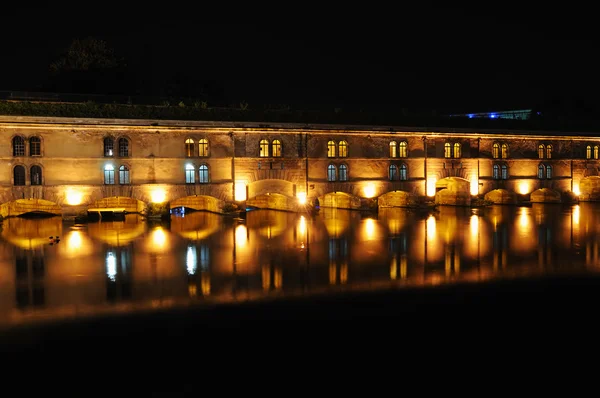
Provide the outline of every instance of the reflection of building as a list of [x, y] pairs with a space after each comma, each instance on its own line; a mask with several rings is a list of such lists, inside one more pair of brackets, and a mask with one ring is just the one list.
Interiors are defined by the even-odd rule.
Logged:
[[16, 276], [16, 302], [18, 307], [23, 308], [33, 306], [43, 306], [45, 303], [45, 264], [43, 251], [31, 250], [21, 250], [17, 249], [15, 254]]
[[132, 276], [131, 247], [113, 247], [106, 250], [105, 268], [106, 266], [107, 299], [110, 301], [115, 301], [132, 298]]

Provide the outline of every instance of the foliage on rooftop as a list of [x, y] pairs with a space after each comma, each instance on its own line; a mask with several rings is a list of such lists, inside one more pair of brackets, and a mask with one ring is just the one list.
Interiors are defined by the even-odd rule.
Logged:
[[449, 117], [432, 114], [408, 114], [404, 112], [371, 112], [349, 111], [338, 108], [327, 111], [310, 111], [296, 110], [285, 107], [270, 108], [266, 107], [253, 108], [251, 104], [241, 103], [235, 108], [219, 108], [209, 107], [203, 102], [188, 104], [181, 102], [176, 104], [148, 105], [84, 102], [77, 103], [21, 101], [4, 100], [0, 102], [0, 115], [52, 117], [67, 117], [129, 119], [211, 121], [236, 122], [290, 123], [385, 126], [432, 127], [470, 129], [498, 129], [536, 131], [579, 132], [600, 132], [600, 124], [581, 120], [570, 120], [547, 117], [537, 117], [527, 120], [494, 119]]

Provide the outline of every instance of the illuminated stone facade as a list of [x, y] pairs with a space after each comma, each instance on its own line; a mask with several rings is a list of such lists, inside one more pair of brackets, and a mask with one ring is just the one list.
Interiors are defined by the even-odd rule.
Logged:
[[[34, 201], [67, 216], [95, 206], [111, 207], [109, 198], [130, 198], [129, 209], [143, 209], [148, 203], [167, 201], [173, 206], [183, 203], [187, 207], [221, 212], [226, 203], [232, 203], [297, 211], [303, 202], [313, 203], [317, 198], [322, 206], [364, 208], [380, 197], [382, 207], [406, 206], [428, 197], [442, 205], [470, 205], [472, 199], [498, 189], [517, 195], [520, 200], [555, 200], [570, 192], [581, 195], [581, 200], [599, 200], [600, 194], [597, 183], [600, 137], [594, 136], [545, 134], [540, 132], [431, 130], [413, 128], [220, 122], [93, 119], [0, 116], [0, 132], [4, 145], [0, 146], [0, 156], [5, 166], [0, 169], [0, 199], [3, 217], [25, 212]], [[531, 193], [543, 188], [557, 193], [551, 194]], [[390, 193], [405, 192], [395, 197]]]

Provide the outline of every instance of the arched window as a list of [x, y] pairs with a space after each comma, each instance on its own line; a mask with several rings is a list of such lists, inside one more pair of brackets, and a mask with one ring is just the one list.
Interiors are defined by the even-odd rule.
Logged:
[[546, 148], [546, 157], [547, 159], [551, 159], [552, 157], [552, 145], [547, 145]]
[[129, 156], [129, 143], [127, 139], [125, 138], [121, 138], [118, 140], [119, 152], [119, 156], [121, 157], [125, 157]]
[[262, 157], [269, 157], [269, 141], [265, 139], [264, 139], [260, 141], [259, 148], [259, 156]]
[[30, 150], [29, 155], [32, 156], [41, 156], [41, 139], [38, 137], [31, 137], [29, 140]]
[[451, 152], [451, 144], [449, 143], [445, 143], [444, 148], [444, 157], [446, 158], [450, 158], [452, 157]]
[[540, 144], [538, 147], [538, 157], [539, 159], [543, 159], [544, 158], [544, 154], [545, 148], [543, 144]]
[[402, 158], [406, 158], [407, 156], [407, 142], [403, 141], [399, 143], [399, 157]]
[[404, 164], [403, 163], [400, 167], [400, 176], [399, 176], [401, 181], [406, 181], [407, 179], [407, 166]]
[[115, 183], [114, 167], [109, 164], [105, 166], [104, 171], [104, 184], [111, 185]]
[[540, 164], [538, 167], [538, 177], [539, 179], [543, 179], [545, 174], [545, 169], [544, 165]]
[[189, 164], [188, 163], [185, 167], [185, 180], [186, 184], [194, 184], [195, 182], [195, 169], [193, 165]]
[[36, 165], [35, 165], [31, 167], [30, 172], [30, 179], [31, 185], [42, 185], [42, 170], [40, 166]]
[[591, 145], [587, 145], [586, 150], [586, 159], [591, 159], [592, 155], [592, 149]]
[[199, 152], [199, 156], [202, 157], [207, 157], [209, 153], [209, 146], [208, 140], [203, 138], [198, 141]]
[[551, 179], [552, 177], [552, 167], [551, 165], [547, 165], [546, 168], [546, 177], [547, 179]]
[[390, 150], [389, 154], [390, 158], [396, 158], [397, 156], [397, 144], [395, 141], [391, 141], [389, 145], [390, 146]]
[[461, 147], [460, 143], [454, 143], [454, 158], [460, 158], [461, 156]]
[[599, 146], [595, 145], [597, 146], [594, 146], [594, 159], [599, 159]]
[[499, 165], [495, 164], [493, 166], [493, 179], [499, 179], [500, 177], [500, 169]]
[[508, 179], [508, 169], [507, 165], [502, 165], [501, 168], [501, 178], [505, 180]]
[[185, 142], [185, 152], [187, 157], [191, 157], [194, 156], [194, 140], [190, 138], [187, 138]]
[[26, 172], [25, 171], [25, 167], [21, 166], [22, 165], [19, 165], [15, 166], [13, 171], [14, 177], [14, 185], [17, 186], [24, 186], [25, 184], [25, 176]]
[[104, 140], [104, 156], [107, 157], [111, 157], [113, 156], [114, 146], [114, 140], [110, 137], [106, 137]]
[[494, 143], [492, 149], [492, 156], [495, 160], [496, 159], [499, 157], [499, 145], [498, 143]]
[[396, 165], [390, 165], [389, 168], [389, 177], [390, 181], [394, 181], [398, 179], [398, 169]]
[[335, 157], [336, 151], [336, 145], [334, 141], [330, 140], [328, 143], [327, 149], [328, 147], [327, 155], [330, 159], [331, 158]]
[[119, 184], [130, 184], [130, 173], [129, 167], [125, 165], [121, 165], [119, 168]]
[[207, 165], [204, 164], [199, 167], [199, 182], [202, 183], [209, 183], [209, 170]]
[[340, 141], [339, 143], [338, 152], [338, 156], [341, 157], [347, 157], [348, 155], [348, 145], [346, 141]]
[[12, 141], [13, 147], [13, 156], [25, 156], [25, 142], [23, 138], [19, 136], [15, 136]]
[[276, 140], [278, 139], [272, 141], [272, 156], [275, 157], [280, 157], [282, 156], [281, 151], [281, 144], [280, 140]]
[[347, 181], [348, 179], [347, 171], [348, 169], [346, 165], [343, 164], [339, 166], [339, 181]]
[[508, 158], [508, 144], [504, 143], [501, 146], [501, 157], [504, 159]]
[[331, 164], [329, 165], [328, 166], [328, 171], [327, 175], [328, 181], [333, 182], [331, 181], [336, 181], [336, 169], [335, 165]]

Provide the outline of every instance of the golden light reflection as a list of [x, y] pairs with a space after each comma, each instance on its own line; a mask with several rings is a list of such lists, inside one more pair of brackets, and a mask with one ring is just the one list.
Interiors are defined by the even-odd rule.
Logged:
[[236, 181], [235, 184], [235, 188], [234, 197], [235, 201], [242, 201], [246, 200], [246, 182], [244, 181]]
[[156, 188], [152, 190], [150, 194], [152, 204], [153, 203], [161, 203], [165, 202], [166, 198], [166, 192], [164, 189], [160, 188]]
[[306, 204], [307, 200], [307, 197], [305, 192], [301, 192], [297, 194], [297, 196], [299, 204], [303, 205]]
[[75, 251], [81, 248], [82, 240], [81, 234], [80, 231], [71, 231], [67, 236], [66, 242], [69, 249]]
[[363, 191], [364, 197], [369, 198], [371, 198], [375, 196], [376, 189], [374, 184], [371, 183], [364, 186]]
[[434, 216], [430, 215], [426, 221], [427, 225], [427, 239], [429, 240], [433, 240], [436, 236], [436, 220]]
[[573, 208], [573, 222], [575, 225], [579, 225], [580, 221], [580, 207], [579, 205], [575, 205]]
[[110, 244], [114, 246], [125, 246], [145, 233], [145, 223], [135, 222], [131, 223], [127, 222], [116, 221], [114, 222], [105, 222], [89, 223], [87, 227], [89, 235], [94, 238]]
[[236, 226], [235, 231], [235, 239], [236, 247], [241, 248], [242, 248], [246, 247], [247, 243], [247, 229], [245, 225], [240, 224]]
[[479, 217], [476, 215], [472, 215], [470, 218], [470, 228], [471, 236], [476, 238], [479, 232]]
[[45, 219], [30, 219], [16, 217], [4, 219], [0, 228], [2, 237], [13, 245], [25, 249], [32, 249], [46, 245], [50, 243], [49, 236], [60, 236], [62, 239], [62, 219], [59, 217], [53, 217]]
[[523, 229], [528, 229], [530, 225], [530, 217], [529, 213], [525, 207], [521, 207], [519, 211], [518, 222], [520, 228]]
[[304, 236], [306, 233], [307, 226], [306, 225], [306, 220], [304, 216], [301, 216], [299, 222], [298, 226], [300, 235]]
[[371, 240], [374, 238], [375, 234], [375, 220], [371, 219], [372, 218], [367, 218], [364, 223], [364, 229], [365, 233], [364, 235], [366, 239], [364, 240]]
[[82, 203], [83, 201], [83, 194], [84, 193], [79, 190], [72, 188], [68, 188], [65, 192], [65, 199], [67, 204], [72, 205], [78, 205]]
[[211, 288], [210, 277], [209, 273], [205, 272], [201, 272], [201, 286], [202, 294], [205, 296], [210, 295]]
[[531, 190], [530, 183], [528, 182], [523, 181], [518, 184], [518, 191], [519, 193], [524, 195], [530, 193], [530, 188]]
[[436, 178], [434, 177], [428, 177], [427, 180], [426, 192], [427, 196], [431, 197], [435, 196], [436, 184]]
[[151, 241], [154, 248], [154, 249], [161, 250], [165, 249], [167, 238], [166, 234], [162, 227], [158, 227], [151, 232]]

